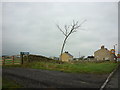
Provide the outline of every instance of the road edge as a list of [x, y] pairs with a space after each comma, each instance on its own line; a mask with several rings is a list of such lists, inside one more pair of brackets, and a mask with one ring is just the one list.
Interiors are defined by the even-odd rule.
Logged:
[[120, 65], [120, 63], [109, 75], [103, 84], [100, 88], [100, 90], [103, 90], [107, 84], [110, 80], [113, 75], [117, 70]]

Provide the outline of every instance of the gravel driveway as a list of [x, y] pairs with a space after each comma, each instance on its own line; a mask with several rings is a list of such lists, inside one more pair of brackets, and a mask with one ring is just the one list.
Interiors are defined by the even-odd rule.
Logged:
[[66, 73], [58, 71], [52, 71], [36, 69], [17, 68], [3, 68], [2, 72], [2, 76], [16, 81], [17, 82], [25, 88], [100, 88], [102, 84], [103, 84], [106, 79], [108, 75], [108, 74], [103, 75], [87, 74], [82, 74]]

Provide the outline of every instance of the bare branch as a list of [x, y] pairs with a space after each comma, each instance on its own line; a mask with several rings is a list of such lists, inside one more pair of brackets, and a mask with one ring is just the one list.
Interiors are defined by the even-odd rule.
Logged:
[[77, 30], [73, 30], [75, 31], [72, 31], [72, 33], [77, 32]]
[[66, 36], [68, 33], [68, 28], [66, 24], [64, 27], [66, 31]]
[[80, 25], [75, 27], [73, 28], [75, 29], [77, 29], [82, 26]]
[[81, 25], [87, 20], [85, 20], [79, 25], [78, 26], [78, 21], [75, 22], [73, 19], [73, 25], [71, 25], [72, 27], [70, 31], [69, 35], [72, 33], [77, 32], [76, 28], [77, 30], [80, 26], [81, 28]]
[[78, 23], [78, 21], [76, 21], [75, 25], [79, 24]]
[[70, 26], [70, 24], [68, 27], [69, 30]]
[[60, 25], [57, 25], [58, 29], [66, 36], [67, 36], [64, 32], [59, 26]]
[[73, 25], [75, 25], [75, 21], [73, 19]]
[[79, 28], [84, 22], [88, 21], [85, 19], [84, 21], [80, 23]]
[[80, 27], [82, 27], [80, 26], [87, 20], [85, 20], [81, 23], [80, 24], [80, 25], [77, 25], [77, 22], [75, 28], [73, 29], [76, 29]]

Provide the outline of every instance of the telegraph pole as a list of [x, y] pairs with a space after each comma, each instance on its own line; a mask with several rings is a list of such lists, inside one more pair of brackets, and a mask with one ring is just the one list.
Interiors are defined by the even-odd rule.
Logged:
[[79, 53], [79, 59], [80, 57], [80, 51]]
[[115, 47], [117, 44], [115, 44], [114, 47], [115, 52], [116, 52]]
[[117, 60], [116, 53], [115, 46], [118, 44], [115, 44], [114, 47], [114, 49], [115, 61]]

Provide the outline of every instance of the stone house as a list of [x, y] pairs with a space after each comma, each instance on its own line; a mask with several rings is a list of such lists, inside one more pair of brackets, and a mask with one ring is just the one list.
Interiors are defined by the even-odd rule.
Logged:
[[94, 60], [94, 56], [89, 56], [88, 55], [87, 60]]
[[61, 60], [67, 62], [71, 61], [72, 59], [73, 61], [73, 56], [69, 53], [67, 52], [65, 52], [61, 55], [60, 56]]
[[94, 58], [97, 60], [115, 60], [115, 54], [111, 53], [111, 51], [110, 51], [106, 48], [103, 47], [105, 46], [101, 46], [101, 49], [98, 50], [94, 52]]

